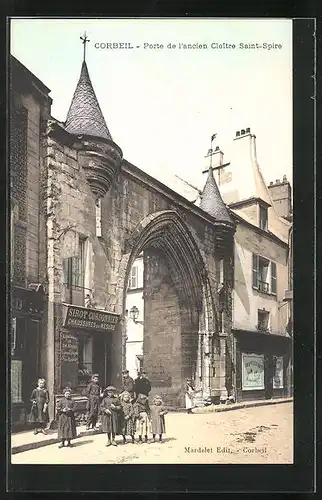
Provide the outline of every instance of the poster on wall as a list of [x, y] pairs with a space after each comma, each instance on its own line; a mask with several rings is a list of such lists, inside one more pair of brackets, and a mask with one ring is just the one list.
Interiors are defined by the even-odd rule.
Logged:
[[248, 354], [242, 353], [242, 390], [259, 390], [265, 388], [264, 383], [264, 355], [252, 354]]
[[273, 360], [274, 362], [273, 388], [275, 389], [284, 388], [283, 379], [283, 357], [274, 356]]
[[21, 403], [22, 401], [22, 361], [20, 360], [12, 360], [11, 363], [11, 393], [12, 403]]

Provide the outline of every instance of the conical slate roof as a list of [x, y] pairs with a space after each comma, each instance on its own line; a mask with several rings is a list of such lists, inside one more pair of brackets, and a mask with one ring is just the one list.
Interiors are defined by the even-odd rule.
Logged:
[[212, 168], [210, 168], [208, 172], [208, 176], [203, 190], [200, 208], [218, 220], [225, 222], [232, 222], [228, 211], [223, 201], [214, 177]]
[[86, 63], [87, 62], [83, 61], [80, 76], [67, 116], [65, 124], [65, 128], [69, 133], [77, 135], [88, 135], [100, 137], [108, 139], [112, 139], [95, 94], [89, 75]]

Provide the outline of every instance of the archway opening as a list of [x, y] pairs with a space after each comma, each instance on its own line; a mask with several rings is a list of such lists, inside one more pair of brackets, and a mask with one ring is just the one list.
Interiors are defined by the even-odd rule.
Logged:
[[152, 385], [152, 393], [159, 393], [170, 406], [181, 406], [183, 399], [182, 388], [184, 381], [187, 377], [195, 379], [200, 369], [201, 358], [198, 348], [200, 337], [200, 330], [205, 328], [205, 309], [211, 309], [205, 306], [208, 299], [206, 274], [203, 260], [193, 237], [185, 223], [175, 211], [164, 211], [152, 215], [137, 228], [128, 242], [128, 259], [125, 277], [124, 296], [124, 311], [126, 320], [124, 349], [125, 353], [123, 363], [129, 369], [132, 376], [136, 376], [139, 369], [145, 368]]

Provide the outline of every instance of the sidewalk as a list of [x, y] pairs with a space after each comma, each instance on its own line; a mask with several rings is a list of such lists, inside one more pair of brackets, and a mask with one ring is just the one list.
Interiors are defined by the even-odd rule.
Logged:
[[[11, 437], [11, 450], [12, 454], [20, 453], [26, 451], [57, 443], [60, 441], [57, 437], [57, 430], [49, 430], [47, 435], [40, 434], [34, 435], [32, 431], [21, 432], [12, 434]], [[198, 414], [235, 410], [245, 408], [292, 402], [294, 398], [280, 398], [282, 399], [263, 400], [259, 400], [237, 403], [226, 405], [225, 404], [219, 405], [211, 405], [207, 407], [201, 407], [193, 409], [193, 413]], [[101, 431], [86, 430], [86, 426], [79, 426], [77, 429], [77, 437], [90, 436], [90, 435], [99, 433]]]

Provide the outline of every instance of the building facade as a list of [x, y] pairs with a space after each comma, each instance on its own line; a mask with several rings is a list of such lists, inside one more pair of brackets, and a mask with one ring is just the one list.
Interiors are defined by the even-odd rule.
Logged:
[[45, 216], [42, 201], [42, 181], [43, 163], [42, 134], [46, 121], [50, 115], [51, 99], [49, 95], [50, 90], [17, 60], [13, 56], [10, 60], [10, 114], [9, 137], [10, 173], [10, 300], [11, 390], [11, 420], [14, 427], [25, 424], [30, 408], [30, 397], [32, 389], [37, 385], [37, 378], [44, 375], [41, 354], [44, 332], [46, 328], [46, 263]]
[[129, 276], [128, 286], [126, 298], [126, 308], [125, 312], [126, 326], [126, 344], [125, 348], [126, 354], [126, 367], [129, 371], [131, 377], [136, 378], [139, 372], [143, 367], [143, 352], [144, 330], [144, 272], [143, 253], [134, 260]]
[[292, 341], [288, 327], [291, 316], [290, 308], [285, 301], [285, 292], [291, 287], [290, 270], [291, 260], [289, 239], [291, 206], [291, 188], [285, 176], [282, 183], [278, 180], [267, 186], [261, 173], [257, 158], [256, 147], [256, 137], [248, 128], [236, 132], [230, 162], [225, 162], [219, 146], [214, 153], [214, 170], [222, 197], [234, 215], [237, 227], [234, 239], [234, 277], [232, 330], [234, 337], [234, 384], [237, 400], [289, 396], [292, 391]]

